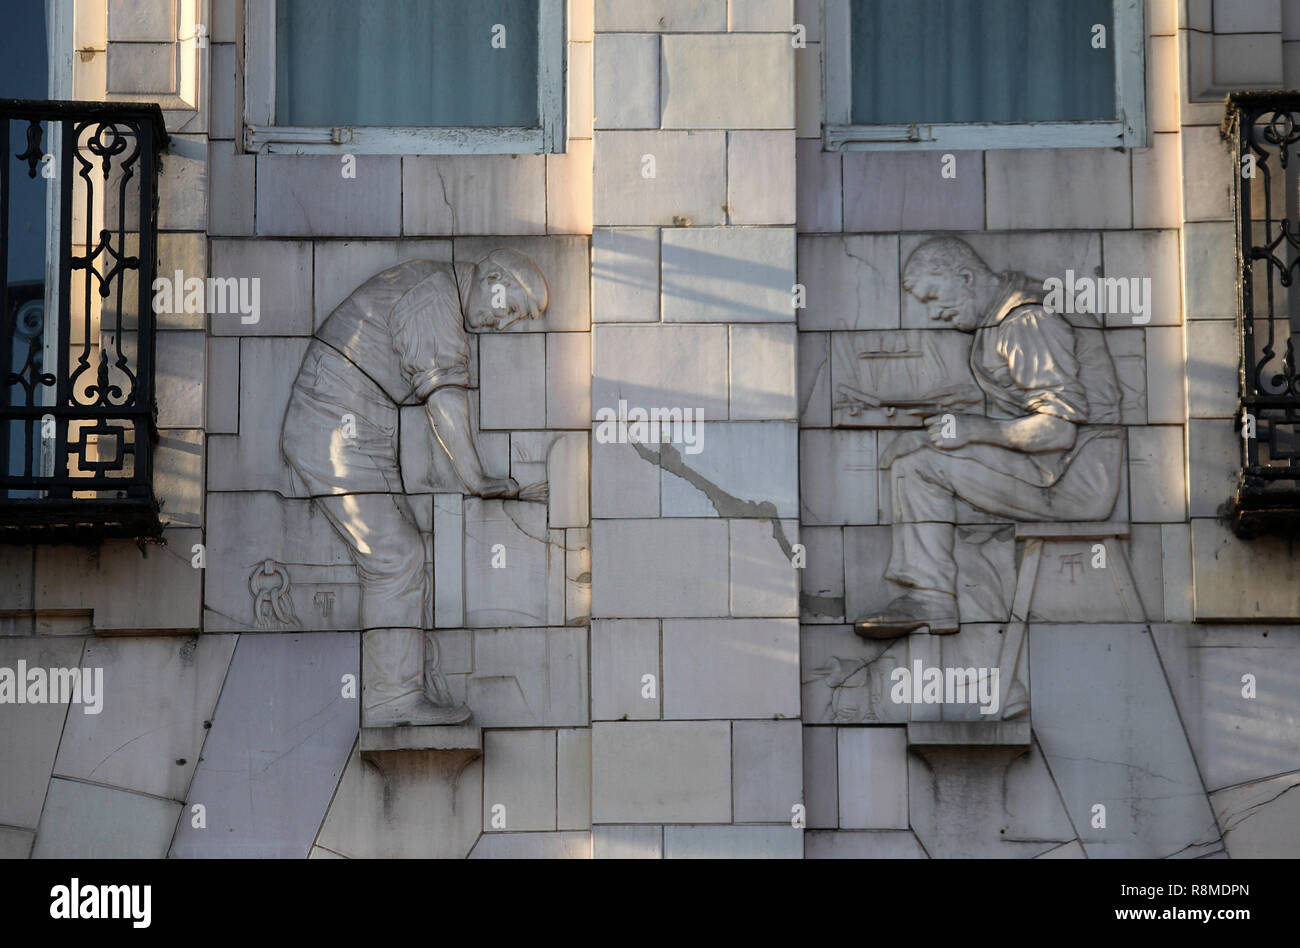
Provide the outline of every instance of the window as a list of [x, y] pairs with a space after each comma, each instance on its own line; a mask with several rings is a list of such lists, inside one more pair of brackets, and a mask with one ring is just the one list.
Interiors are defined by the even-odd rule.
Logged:
[[828, 148], [941, 148], [1139, 146], [1146, 143], [1143, 0], [826, 0], [823, 41], [826, 114], [825, 139]]
[[277, 0], [248, 0], [246, 23], [245, 140], [249, 150], [288, 153], [538, 153], [563, 150], [564, 0]]

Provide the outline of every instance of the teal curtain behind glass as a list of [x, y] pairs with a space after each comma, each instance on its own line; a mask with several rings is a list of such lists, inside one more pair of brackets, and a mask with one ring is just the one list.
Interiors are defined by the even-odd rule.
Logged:
[[[539, 126], [538, 87], [538, 3], [534, 0], [277, 0], [277, 53], [276, 122], [283, 126]], [[505, 48], [492, 48], [493, 25], [505, 26]]]
[[[852, 86], [852, 120], [856, 124], [1110, 120], [1116, 119], [1113, 10], [1111, 0], [851, 0]], [[1106, 49], [1093, 49], [1093, 24], [1106, 26]]]

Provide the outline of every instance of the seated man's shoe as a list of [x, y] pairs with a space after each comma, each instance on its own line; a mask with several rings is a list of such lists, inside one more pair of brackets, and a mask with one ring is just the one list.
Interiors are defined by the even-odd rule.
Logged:
[[958, 617], [955, 597], [933, 596], [909, 592], [894, 599], [881, 611], [858, 620], [854, 627], [857, 634], [865, 638], [876, 639], [893, 639], [922, 628], [927, 628], [933, 634], [950, 634], [958, 631]]
[[448, 726], [461, 724], [469, 720], [472, 711], [465, 705], [439, 705], [431, 701], [422, 693], [416, 692], [381, 704], [363, 711], [363, 727], [427, 726]]

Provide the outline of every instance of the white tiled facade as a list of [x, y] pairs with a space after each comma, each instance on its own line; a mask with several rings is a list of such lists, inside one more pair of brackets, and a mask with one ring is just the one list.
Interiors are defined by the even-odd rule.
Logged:
[[[1293, 787], [1300, 784], [1300, 555], [1281, 539], [1238, 540], [1217, 517], [1235, 482], [1237, 369], [1232, 156], [1219, 135], [1224, 90], [1300, 86], [1300, 17], [1288, 0], [1146, 0], [1147, 143], [1141, 147], [957, 150], [947, 177], [941, 150], [825, 149], [822, 137], [823, 34], [821, 0], [568, 0], [564, 151], [523, 155], [357, 154], [352, 176], [339, 155], [250, 152], [244, 133], [246, 0], [75, 0], [76, 98], [159, 102], [172, 138], [160, 179], [159, 272], [261, 279], [261, 319], [252, 325], [231, 314], [165, 316], [157, 333], [160, 437], [156, 455], [165, 544], [0, 547], [0, 665], [103, 666], [107, 688], [101, 716], [0, 704], [0, 856], [277, 857], [836, 858], [1300, 856]], [[1025, 636], [1033, 739], [1016, 745], [925, 742], [913, 725], [983, 726], [970, 708], [890, 702], [891, 671], [913, 665], [996, 666], [1028, 545], [1012, 523], [957, 504], [960, 634], [871, 641], [854, 636], [852, 622], [885, 604], [891, 530], [888, 473], [878, 461], [895, 432], [838, 426], [834, 397], [855, 351], [905, 340], [943, 362], [958, 346], [902, 288], [902, 266], [922, 240], [960, 235], [996, 270], [1151, 278], [1150, 321], [1110, 315], [1104, 333], [1122, 388], [1124, 472], [1107, 554], [1131, 564], [1141, 618], [1125, 610], [1121, 580], [1088, 566], [1093, 539], [1044, 541]], [[472, 262], [498, 245], [527, 252], [547, 276], [551, 304], [538, 322], [471, 338], [471, 420], [489, 473], [550, 486], [546, 500], [489, 500], [447, 491], [421, 408], [402, 411], [402, 469], [433, 589], [427, 617], [450, 689], [473, 710], [482, 750], [410, 750], [367, 761], [359, 741], [359, 699], [342, 684], [360, 673], [360, 581], [347, 549], [296, 481], [279, 449], [285, 405], [313, 331], [365, 278], [405, 260]], [[699, 446], [607, 443], [600, 420], [620, 407], [698, 411]], [[249, 574], [268, 561], [292, 579], [292, 618], [268, 626], [256, 612]], [[1097, 802], [1111, 804], [1105, 828], [1091, 820]]]

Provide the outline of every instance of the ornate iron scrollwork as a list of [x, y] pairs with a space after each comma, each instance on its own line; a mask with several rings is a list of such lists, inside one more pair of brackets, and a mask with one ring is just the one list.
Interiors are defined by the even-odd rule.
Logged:
[[[0, 226], [0, 379], [0, 541], [104, 535], [154, 536], [161, 528], [152, 487], [152, 446], [157, 437], [154, 393], [152, 284], [156, 266], [159, 155], [168, 140], [159, 106], [127, 103], [52, 102], [0, 99], [0, 207], [8, 207], [16, 188], [40, 189], [40, 197], [25, 204], [45, 208], [46, 188], [55, 189], [58, 203], [43, 225], [31, 220]], [[52, 282], [24, 272], [25, 283], [14, 282], [6, 265], [10, 241], [30, 241], [41, 230], [54, 238], [45, 242], [56, 256], [45, 268]], [[10, 150], [10, 129], [12, 121], [25, 122], [25, 148]], [[14, 162], [25, 163], [30, 186], [14, 170]]]
[[1295, 205], [1284, 209], [1279, 202], [1297, 183], [1287, 183], [1287, 173], [1297, 174], [1291, 162], [1300, 143], [1300, 95], [1284, 93], [1238, 93], [1230, 96], [1223, 131], [1235, 144], [1233, 175], [1237, 234], [1238, 290], [1238, 334], [1241, 360], [1237, 425], [1241, 446], [1241, 466], [1236, 490], [1223, 509], [1234, 530], [1244, 538], [1264, 533], [1292, 534], [1300, 530], [1300, 376], [1297, 372], [1295, 341], [1300, 328], [1300, 306], [1293, 305], [1300, 261], [1300, 222]]

